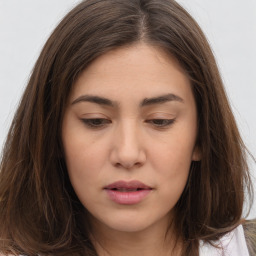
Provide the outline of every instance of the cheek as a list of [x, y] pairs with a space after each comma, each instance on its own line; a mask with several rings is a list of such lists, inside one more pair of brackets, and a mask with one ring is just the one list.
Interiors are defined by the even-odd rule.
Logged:
[[100, 140], [100, 143], [98, 143], [93, 136], [83, 133], [85, 132], [80, 133], [79, 134], [77, 130], [74, 134], [69, 130], [63, 137], [63, 141], [65, 152], [65, 156], [68, 173], [71, 183], [78, 197], [84, 206], [88, 207], [88, 202], [97, 202], [97, 197], [95, 193], [101, 191], [105, 176], [104, 171], [108, 168], [107, 155], [108, 149], [107, 151], [108, 141], [106, 140]]
[[94, 151], [87, 149], [85, 152], [85, 148], [71, 143], [66, 145], [65, 156], [68, 174], [71, 183], [73, 188], [81, 203], [87, 208], [88, 201], [92, 201], [96, 199], [94, 190], [91, 188], [97, 189], [101, 189], [97, 185], [97, 177], [99, 176], [99, 172], [100, 168], [99, 169], [98, 155]]
[[166, 175], [175, 175], [179, 176], [179, 174], [183, 172], [187, 173], [189, 169], [192, 160], [194, 145], [194, 138], [192, 141], [191, 137], [183, 136], [179, 136], [179, 134], [174, 134], [174, 136], [170, 136], [170, 138], [167, 138], [164, 143], [161, 141], [158, 143], [154, 143], [154, 147], [151, 149], [151, 153], [152, 157], [151, 158], [153, 162], [154, 168], [160, 171], [162, 170]]
[[70, 143], [65, 146], [65, 156], [68, 172], [70, 176], [71, 180], [73, 177], [77, 180], [87, 178], [91, 179], [94, 177], [93, 176], [97, 175], [100, 170], [102, 170], [102, 165], [104, 165], [103, 158], [104, 158], [102, 150], [100, 147], [81, 144], [76, 144], [73, 142], [74, 143]]
[[171, 155], [167, 153], [166, 156], [161, 158], [161, 162], [158, 169], [161, 176], [161, 184], [163, 184], [163, 187], [167, 189], [167, 190], [171, 189], [172, 193], [178, 193], [176, 194], [182, 193], [187, 181], [190, 169], [191, 161], [191, 159], [189, 155], [185, 156], [180, 152], [175, 151], [175, 155], [173, 152], [172, 155]]
[[184, 155], [183, 149], [181, 146], [180, 151], [177, 147], [175, 151], [167, 151], [165, 155], [159, 155], [160, 160], [159, 162], [158, 169], [157, 184], [159, 184], [160, 191], [161, 195], [159, 195], [159, 199], [162, 205], [165, 205], [171, 209], [175, 206], [179, 199], [186, 185], [188, 178], [190, 169], [191, 161], [190, 152]]
[[74, 172], [77, 176], [78, 174], [78, 178], [82, 175], [89, 175], [94, 172], [89, 170], [96, 170], [96, 165], [100, 163], [99, 159], [101, 156], [102, 149], [92, 138], [92, 137], [87, 134], [89, 133], [85, 133], [85, 127], [78, 122], [70, 117], [64, 120], [64, 128], [62, 132], [62, 139], [64, 150], [66, 163], [70, 176], [72, 176]]
[[153, 164], [154, 168], [158, 172], [157, 179], [158, 177], [157, 183], [161, 184], [161, 188], [163, 193], [163, 199], [166, 202], [171, 199], [170, 204], [175, 205], [182, 193], [186, 185], [191, 165], [195, 139], [194, 136], [188, 136], [188, 133], [176, 133], [172, 132], [174, 133], [166, 139], [164, 144], [163, 141], [154, 144], [154, 147], [151, 152]]

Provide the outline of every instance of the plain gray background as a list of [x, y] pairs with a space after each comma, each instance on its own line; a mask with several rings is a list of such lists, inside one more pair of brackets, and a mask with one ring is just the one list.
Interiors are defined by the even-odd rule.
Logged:
[[[243, 138], [251, 153], [256, 157], [256, 0], [178, 0], [192, 15], [197, 21], [205, 33], [211, 45], [217, 60], [231, 104], [234, 113]], [[21, 96], [23, 90], [28, 80], [30, 73], [42, 47], [50, 34], [59, 21], [79, 0], [0, 0], [0, 149], [2, 148], [8, 129]], [[250, 160], [252, 173], [255, 178], [256, 175], [256, 166]], [[255, 203], [249, 218], [256, 217], [256, 207]]]

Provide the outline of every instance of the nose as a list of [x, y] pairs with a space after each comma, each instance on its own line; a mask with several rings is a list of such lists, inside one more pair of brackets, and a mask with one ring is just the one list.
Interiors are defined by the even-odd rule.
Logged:
[[116, 167], [127, 169], [132, 169], [135, 167], [140, 167], [145, 163], [146, 159], [146, 153], [143, 147], [143, 141], [140, 135], [141, 135], [138, 127], [132, 122], [126, 122], [121, 125], [116, 129], [112, 143], [112, 148], [110, 158], [112, 164]]

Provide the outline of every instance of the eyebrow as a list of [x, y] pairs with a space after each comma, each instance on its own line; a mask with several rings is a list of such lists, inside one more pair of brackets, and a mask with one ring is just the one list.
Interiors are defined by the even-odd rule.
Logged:
[[[168, 93], [170, 94], [167, 94], [151, 98], [146, 98], [140, 103], [140, 107], [141, 107], [158, 104], [163, 104], [167, 102], [174, 101], [175, 101], [183, 103], [184, 101], [182, 98], [172, 93]], [[71, 104], [73, 105], [82, 102], [89, 102], [107, 106], [114, 107], [118, 105], [118, 103], [109, 99], [102, 97], [91, 95], [83, 95], [75, 99]]]
[[82, 102], [88, 102], [95, 103], [101, 105], [109, 106], [113, 107], [117, 105], [117, 103], [110, 100], [106, 98], [92, 95], [83, 95], [79, 97], [71, 103], [72, 105]]
[[140, 105], [141, 107], [151, 105], [157, 104], [161, 104], [172, 101], [177, 101], [182, 103], [185, 101], [182, 98], [172, 93], [164, 95], [162, 95], [157, 97], [149, 98], [145, 98]]

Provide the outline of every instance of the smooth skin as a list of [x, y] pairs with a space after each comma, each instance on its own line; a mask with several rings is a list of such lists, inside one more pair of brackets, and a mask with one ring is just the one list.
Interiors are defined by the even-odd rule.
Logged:
[[[172, 217], [173, 210], [183, 191], [188, 178], [191, 162], [200, 160], [200, 150], [196, 147], [197, 131], [197, 114], [195, 101], [189, 80], [176, 60], [165, 53], [162, 49], [142, 43], [138, 43], [131, 46], [119, 48], [108, 52], [95, 60], [81, 74], [75, 83], [69, 99], [63, 122], [62, 137], [68, 173], [73, 187], [79, 199], [90, 214], [90, 221], [92, 225], [92, 240], [100, 256], [107, 255], [119, 256], [154, 255], [170, 255], [173, 245], [174, 232], [170, 232], [166, 243], [164, 238], [168, 225]], [[139, 204], [129, 205], [124, 205], [111, 201], [103, 187], [120, 180], [128, 181], [137, 180], [151, 187], [151, 191]], [[174, 254], [179, 255], [179, 249]]]

